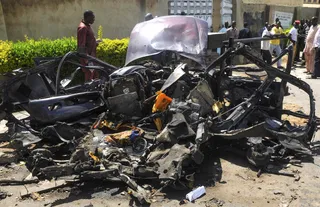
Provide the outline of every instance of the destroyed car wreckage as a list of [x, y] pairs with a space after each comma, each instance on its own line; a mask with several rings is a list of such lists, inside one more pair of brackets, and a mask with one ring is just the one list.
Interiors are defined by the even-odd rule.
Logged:
[[[315, 105], [312, 91], [308, 84], [285, 72], [270, 66], [254, 55], [248, 46], [242, 44], [232, 47], [207, 66], [203, 59], [207, 49], [208, 27], [206, 22], [192, 17], [173, 16], [175, 17], [161, 17], [136, 25], [131, 35], [125, 67], [119, 69], [96, 58], [83, 54], [71, 52], [62, 57], [49, 59], [31, 69], [20, 69], [1, 76], [1, 118], [7, 120], [8, 134], [12, 144], [16, 147], [22, 158], [25, 158], [27, 167], [34, 176], [44, 179], [73, 175], [77, 175], [81, 179], [97, 179], [126, 182], [140, 200], [148, 200], [150, 192], [136, 184], [137, 180], [157, 180], [163, 187], [188, 188], [192, 182], [194, 173], [205, 157], [204, 148], [211, 144], [217, 144], [218, 140], [242, 140], [246, 143], [247, 157], [250, 163], [260, 167], [266, 166], [273, 156], [284, 156], [283, 150], [294, 153], [311, 154], [308, 144], [316, 131]], [[284, 86], [280, 79], [305, 91], [310, 99], [310, 112], [308, 116], [283, 109]], [[224, 67], [225, 59], [241, 54], [259, 68], [246, 68], [252, 72], [265, 72], [266, 76], [262, 79], [231, 76], [231, 72], [238, 68]], [[78, 63], [81, 58], [93, 63], [84, 68], [98, 70], [101, 75], [98, 79], [82, 84], [72, 84], [75, 73], [85, 67]], [[305, 126], [294, 126], [280, 118], [284, 113], [309, 119]], [[29, 113], [27, 118], [19, 120], [12, 115], [18, 107]], [[62, 78], [65, 68], [77, 68], [70, 78]], [[190, 64], [190, 60], [197, 62], [196, 66]]]

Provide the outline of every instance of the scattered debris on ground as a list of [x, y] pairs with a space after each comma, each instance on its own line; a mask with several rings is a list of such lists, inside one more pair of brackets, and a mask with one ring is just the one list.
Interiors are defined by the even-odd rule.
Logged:
[[8, 196], [7, 192], [0, 191], [0, 200], [4, 199]]

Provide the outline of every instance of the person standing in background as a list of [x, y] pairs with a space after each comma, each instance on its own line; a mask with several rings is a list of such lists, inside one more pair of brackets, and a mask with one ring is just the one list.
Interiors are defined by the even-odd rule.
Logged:
[[244, 28], [240, 30], [239, 35], [238, 39], [239, 37], [239, 39], [250, 38], [252, 37], [252, 34], [250, 30], [247, 22], [244, 23]]
[[304, 26], [305, 30], [304, 46], [303, 50], [302, 48], [303, 54], [303, 60], [304, 60], [301, 65], [304, 66], [306, 65], [306, 61], [307, 61], [304, 49], [306, 46], [306, 39], [308, 35], [310, 29], [312, 25], [312, 20], [306, 20], [306, 22]]
[[274, 25], [275, 26], [279, 23], [280, 23], [280, 27], [283, 31], [283, 28], [279, 19], [280, 18], [276, 18]]
[[[96, 48], [99, 42], [100, 41], [97, 42], [93, 31], [91, 27], [95, 20], [95, 16], [93, 12], [89, 10], [88, 10], [84, 12], [82, 21], [80, 23], [77, 30], [77, 49], [79, 53], [84, 53], [91, 56], [96, 57]], [[84, 68], [82, 68], [83, 73], [84, 71], [85, 77], [85, 81], [89, 81], [93, 79], [98, 78], [99, 73], [95, 70], [91, 70]], [[85, 59], [80, 59], [80, 61], [81, 65], [86, 66], [92, 64]]]
[[[261, 41], [261, 54], [263, 59], [266, 63], [271, 64], [272, 60], [272, 57], [270, 51], [270, 40], [264, 40], [266, 41]], [[270, 32], [272, 27], [270, 26], [272, 25], [267, 25], [267, 28], [263, 31], [262, 36], [263, 37], [271, 37], [271, 33]]]
[[236, 27], [236, 22], [234, 21], [232, 21], [232, 24], [230, 28], [228, 29], [227, 30], [227, 35], [229, 39], [238, 39], [239, 35], [239, 32], [237, 28]]
[[[270, 40], [270, 53], [272, 54], [274, 50], [276, 52], [277, 58], [280, 55], [281, 51], [280, 43], [280, 39]], [[283, 35], [283, 31], [281, 27], [281, 23], [282, 22], [278, 21], [276, 26], [272, 28], [271, 33], [274, 36], [278, 37], [282, 35]], [[279, 69], [283, 69], [283, 67], [281, 65], [282, 62], [281, 57], [277, 62], [277, 68]]]
[[300, 21], [299, 26], [297, 30], [298, 32], [298, 36], [296, 46], [296, 52], [294, 57], [294, 61], [297, 62], [301, 62], [300, 56], [300, 52], [302, 51], [304, 47], [305, 34], [305, 30], [304, 23], [305, 25], [305, 21], [304, 19]]
[[[228, 40], [233, 39], [238, 39], [239, 35], [239, 32], [237, 28], [236, 27], [236, 22], [234, 21], [232, 21], [232, 25], [231, 26], [227, 31], [227, 36]], [[232, 60], [231, 58], [227, 58], [226, 60], [226, 64], [229, 66], [233, 65], [232, 64]]]
[[[272, 28], [277, 26], [278, 22], [280, 25], [279, 27], [283, 30], [283, 28], [280, 20], [278, 19], [280, 18], [276, 18], [275, 21], [275, 23], [274, 23]], [[285, 48], [285, 46], [286, 48], [285, 43], [283, 39], [278, 40], [280, 41], [279, 46], [280, 44], [280, 48], [281, 50]]]
[[226, 21], [223, 26], [219, 31], [221, 33], [227, 32], [227, 30], [229, 27], [229, 22]]
[[292, 66], [294, 61], [294, 57], [295, 57], [297, 52], [299, 52], [297, 43], [298, 37], [298, 30], [300, 23], [300, 21], [298, 20], [296, 20], [293, 25], [293, 29], [292, 27], [288, 35], [288, 37], [291, 42], [293, 45], [293, 53]]
[[314, 41], [313, 50], [315, 50], [315, 60], [314, 69], [310, 78], [315, 79], [317, 79], [317, 77], [320, 77], [320, 30], [318, 29], [317, 33], [316, 33]]
[[315, 37], [319, 28], [318, 23], [318, 18], [316, 17], [312, 17], [311, 21], [310, 21], [312, 25], [308, 31], [308, 34], [306, 38], [306, 42], [305, 47], [303, 51], [305, 55], [306, 63], [306, 73], [312, 74], [314, 70], [315, 60], [315, 54], [314, 45]]
[[259, 30], [258, 35], [260, 37], [262, 37], [263, 32], [268, 28], [269, 24], [270, 23], [266, 22], [265, 23], [264, 27]]
[[[247, 22], [244, 22], [244, 28], [239, 31], [239, 37], [237, 38], [241, 39], [252, 38], [252, 34], [250, 30]], [[241, 64], [248, 64], [248, 60], [243, 56], [239, 56], [239, 60]], [[245, 45], [251, 46], [251, 43], [245, 43]]]

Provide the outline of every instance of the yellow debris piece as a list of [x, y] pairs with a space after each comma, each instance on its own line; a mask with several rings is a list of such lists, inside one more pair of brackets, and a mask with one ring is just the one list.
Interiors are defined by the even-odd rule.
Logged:
[[101, 161], [100, 160], [97, 156], [96, 156], [92, 153], [94, 152], [89, 152], [89, 156], [94, 160], [95, 164]]
[[[165, 94], [160, 91], [156, 92], [157, 96], [154, 104], [152, 109], [152, 113], [158, 112], [162, 112], [166, 110], [168, 106], [172, 101], [172, 98], [169, 97]], [[154, 122], [156, 126], [158, 131], [161, 131], [162, 129], [162, 120], [160, 118], [156, 118], [155, 120], [154, 118]]]

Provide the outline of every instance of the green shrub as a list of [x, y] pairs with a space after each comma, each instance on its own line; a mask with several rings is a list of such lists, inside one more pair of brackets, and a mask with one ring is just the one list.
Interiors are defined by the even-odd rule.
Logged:
[[11, 70], [9, 57], [12, 49], [12, 42], [6, 41], [4, 41], [0, 40], [0, 71], [3, 72], [7, 72]]
[[101, 43], [98, 45], [97, 50], [97, 57], [102, 60], [103, 60], [108, 63], [117, 66], [123, 66], [125, 63], [126, 54], [129, 41], [129, 40], [130, 39], [126, 38], [121, 40], [117, 39], [112, 40], [108, 39], [103, 39]]
[[61, 56], [70, 51], [76, 51], [76, 41], [74, 37], [69, 38], [64, 38], [55, 40], [45, 39], [41, 39], [37, 40], [25, 38], [27, 39], [24, 41], [19, 41], [12, 44], [12, 49], [9, 58], [10, 63], [10, 67], [13, 69], [21, 67], [30, 67], [34, 65], [33, 58], [38, 57], [50, 57]]
[[[53, 40], [47, 39], [42, 39], [36, 40], [25, 37], [25, 41], [19, 41], [15, 42], [9, 41], [0, 41], [0, 73], [8, 72], [21, 67], [30, 67], [34, 66], [33, 58], [38, 57], [53, 57], [62, 56], [66, 53], [70, 51], [76, 51], [76, 47], [77, 43], [76, 38], [72, 37]], [[126, 53], [128, 45], [129, 40], [128, 38], [120, 40], [117, 39], [113, 40], [107, 39], [103, 39], [97, 48], [97, 57], [106, 62], [116, 66], [122, 66], [124, 65]]]

